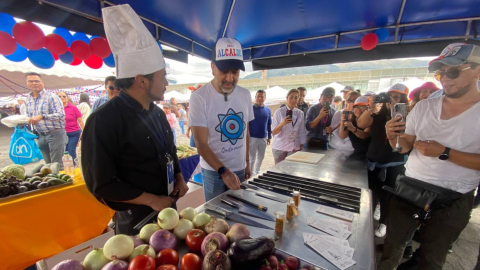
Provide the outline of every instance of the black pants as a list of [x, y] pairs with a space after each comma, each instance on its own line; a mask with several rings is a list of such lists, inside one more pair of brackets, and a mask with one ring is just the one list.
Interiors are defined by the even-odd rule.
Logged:
[[385, 181], [381, 181], [378, 177], [382, 169], [376, 168], [372, 171], [368, 170], [368, 180], [369, 188], [372, 192], [372, 196], [373, 202], [372, 201], [373, 212], [378, 202], [380, 202], [381, 208], [380, 206], [381, 214], [379, 222], [385, 224], [386, 219], [388, 215], [388, 201], [392, 195], [381, 188], [385, 185], [389, 187], [395, 188], [395, 182], [398, 175], [404, 171], [404, 165], [400, 165], [386, 168], [386, 176]]
[[[130, 210], [124, 211], [117, 211], [114, 216], [115, 226], [115, 234], [124, 234], [133, 236], [139, 234], [139, 230], [132, 229], [135, 226], [151, 213], [154, 211], [151, 207], [142, 205], [134, 205]], [[147, 223], [157, 223], [157, 214]], [[176, 204], [174, 203], [171, 207], [176, 209]]]
[[[441, 270], [445, 262], [449, 246], [456, 240], [468, 223], [473, 203], [473, 191], [462, 195], [452, 206], [443, 208], [434, 212], [431, 219], [427, 220], [420, 231], [421, 237], [421, 250], [418, 268], [420, 270]], [[420, 209], [394, 197], [389, 202], [390, 214], [387, 219], [387, 232], [384, 247], [384, 251], [377, 270], [392, 270], [396, 268], [402, 258], [407, 241], [411, 239], [415, 231], [419, 225], [419, 221], [413, 218], [413, 214], [420, 214]]]

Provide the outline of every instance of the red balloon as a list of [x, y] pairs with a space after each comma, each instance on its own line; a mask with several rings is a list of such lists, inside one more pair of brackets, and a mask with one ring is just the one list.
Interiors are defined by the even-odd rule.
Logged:
[[65, 53], [67, 51], [68, 47], [67, 42], [59, 35], [53, 33], [51, 34], [50, 34], [45, 37], [46, 41], [46, 46], [45, 46], [47, 50], [54, 54], [61, 55]]
[[90, 58], [84, 61], [85, 64], [89, 67], [93, 69], [98, 69], [102, 67], [103, 63], [103, 59], [93, 54], [92, 54]]
[[376, 46], [378, 42], [378, 37], [377, 35], [373, 33], [369, 33], [362, 38], [361, 45], [362, 49], [367, 50], [365, 51], [371, 50], [376, 47]]
[[103, 38], [101, 38], [97, 37], [99, 38], [94, 38], [90, 41], [89, 45], [91, 49], [93, 54], [101, 58], [105, 58], [109, 56], [111, 52], [111, 50], [107, 40]]
[[8, 33], [1, 31], [0, 32], [0, 54], [7, 56], [8, 55], [13, 54], [16, 50], [16, 43], [14, 39]]
[[84, 41], [78, 40], [74, 40], [76, 41], [73, 41], [70, 47], [72, 54], [76, 57], [82, 60], [86, 60], [86, 59], [90, 58], [90, 57], [92, 53], [90, 48]]
[[12, 30], [13, 36], [19, 44], [25, 48], [32, 50], [38, 50], [44, 47], [46, 42], [44, 33], [38, 26], [31, 22], [27, 21], [23, 21], [15, 24]]
[[75, 66], [77, 66], [81, 64], [82, 62], [82, 60], [74, 56], [73, 55], [74, 59], [72, 63], [70, 63], [70, 65]]
[[52, 53], [52, 54], [54, 58], [56, 62], [59, 58], [57, 54]]

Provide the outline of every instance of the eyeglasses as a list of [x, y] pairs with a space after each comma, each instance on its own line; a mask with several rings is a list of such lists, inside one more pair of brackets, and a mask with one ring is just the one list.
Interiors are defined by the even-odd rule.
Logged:
[[60, 98], [65, 98], [68, 97], [64, 95], [62, 96], [59, 95]]
[[39, 80], [27, 80], [27, 83], [32, 84], [37, 84], [42, 82]]
[[363, 110], [367, 108], [367, 106], [354, 106], [353, 110], [354, 109], [355, 110], [356, 109]]
[[120, 91], [120, 88], [112, 87], [114, 86], [109, 86], [108, 89], [112, 91], [115, 90]]
[[472, 68], [470, 67], [465, 67], [467, 68], [459, 69], [453, 68], [446, 70], [448, 71], [441, 70], [437, 70], [434, 75], [434, 78], [438, 81], [440, 81], [445, 75], [449, 77], [451, 79], [455, 79], [459, 77], [461, 71], [462, 71]]

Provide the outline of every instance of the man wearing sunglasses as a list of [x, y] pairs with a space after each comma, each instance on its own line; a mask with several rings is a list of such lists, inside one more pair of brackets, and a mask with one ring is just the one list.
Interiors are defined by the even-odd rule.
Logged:
[[[480, 133], [480, 95], [478, 84], [480, 73], [480, 47], [475, 45], [456, 43], [446, 47], [439, 57], [430, 62], [428, 71], [435, 71], [435, 78], [441, 82], [445, 95], [419, 102], [409, 114], [406, 122], [396, 122], [400, 119], [393, 119], [386, 124], [386, 132], [391, 146], [395, 147], [397, 136], [400, 136], [399, 142], [403, 153], [411, 151], [406, 167], [405, 175], [425, 190], [425, 186], [434, 187], [439, 195], [428, 205], [429, 209], [423, 210], [396, 197], [392, 198], [389, 205], [391, 214], [387, 219], [387, 231], [384, 250], [378, 269], [394, 269], [400, 262], [406, 242], [412, 238], [414, 232], [419, 225], [419, 221], [412, 218], [415, 214], [425, 216], [425, 211], [429, 212], [430, 217], [422, 222], [420, 258], [416, 269], [442, 269], [445, 262], [448, 248], [468, 224], [473, 203], [474, 190], [480, 183], [480, 145], [477, 138]], [[411, 191], [415, 191], [412, 186]]]
[[67, 137], [65, 129], [65, 115], [62, 101], [56, 95], [45, 90], [43, 80], [40, 74], [32, 72], [26, 74], [26, 79], [27, 87], [32, 91], [27, 97], [25, 102], [26, 106], [26, 114], [30, 118], [29, 123], [33, 125], [34, 131], [38, 136], [37, 143], [46, 164], [58, 161], [61, 170], [63, 167], [62, 158], [67, 142]]
[[109, 76], [105, 78], [105, 88], [107, 92], [107, 95], [103, 96], [96, 100], [92, 107], [91, 112], [92, 113], [99, 107], [101, 106], [113, 98], [119, 95], [121, 89], [120, 89], [115, 86], [115, 82], [116, 78], [115, 76]]

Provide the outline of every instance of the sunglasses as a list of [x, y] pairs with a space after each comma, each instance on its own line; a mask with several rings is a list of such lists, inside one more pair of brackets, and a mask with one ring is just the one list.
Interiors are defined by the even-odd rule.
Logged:
[[455, 79], [459, 77], [461, 71], [462, 71], [472, 68], [470, 67], [465, 67], [467, 68], [459, 69], [453, 68], [446, 70], [448, 71], [441, 70], [437, 70], [434, 75], [434, 78], [438, 81], [440, 81], [445, 75], [451, 79]]
[[118, 91], [121, 89], [111, 86], [109, 86], [108, 89], [112, 91], [114, 90], [118, 90]]

